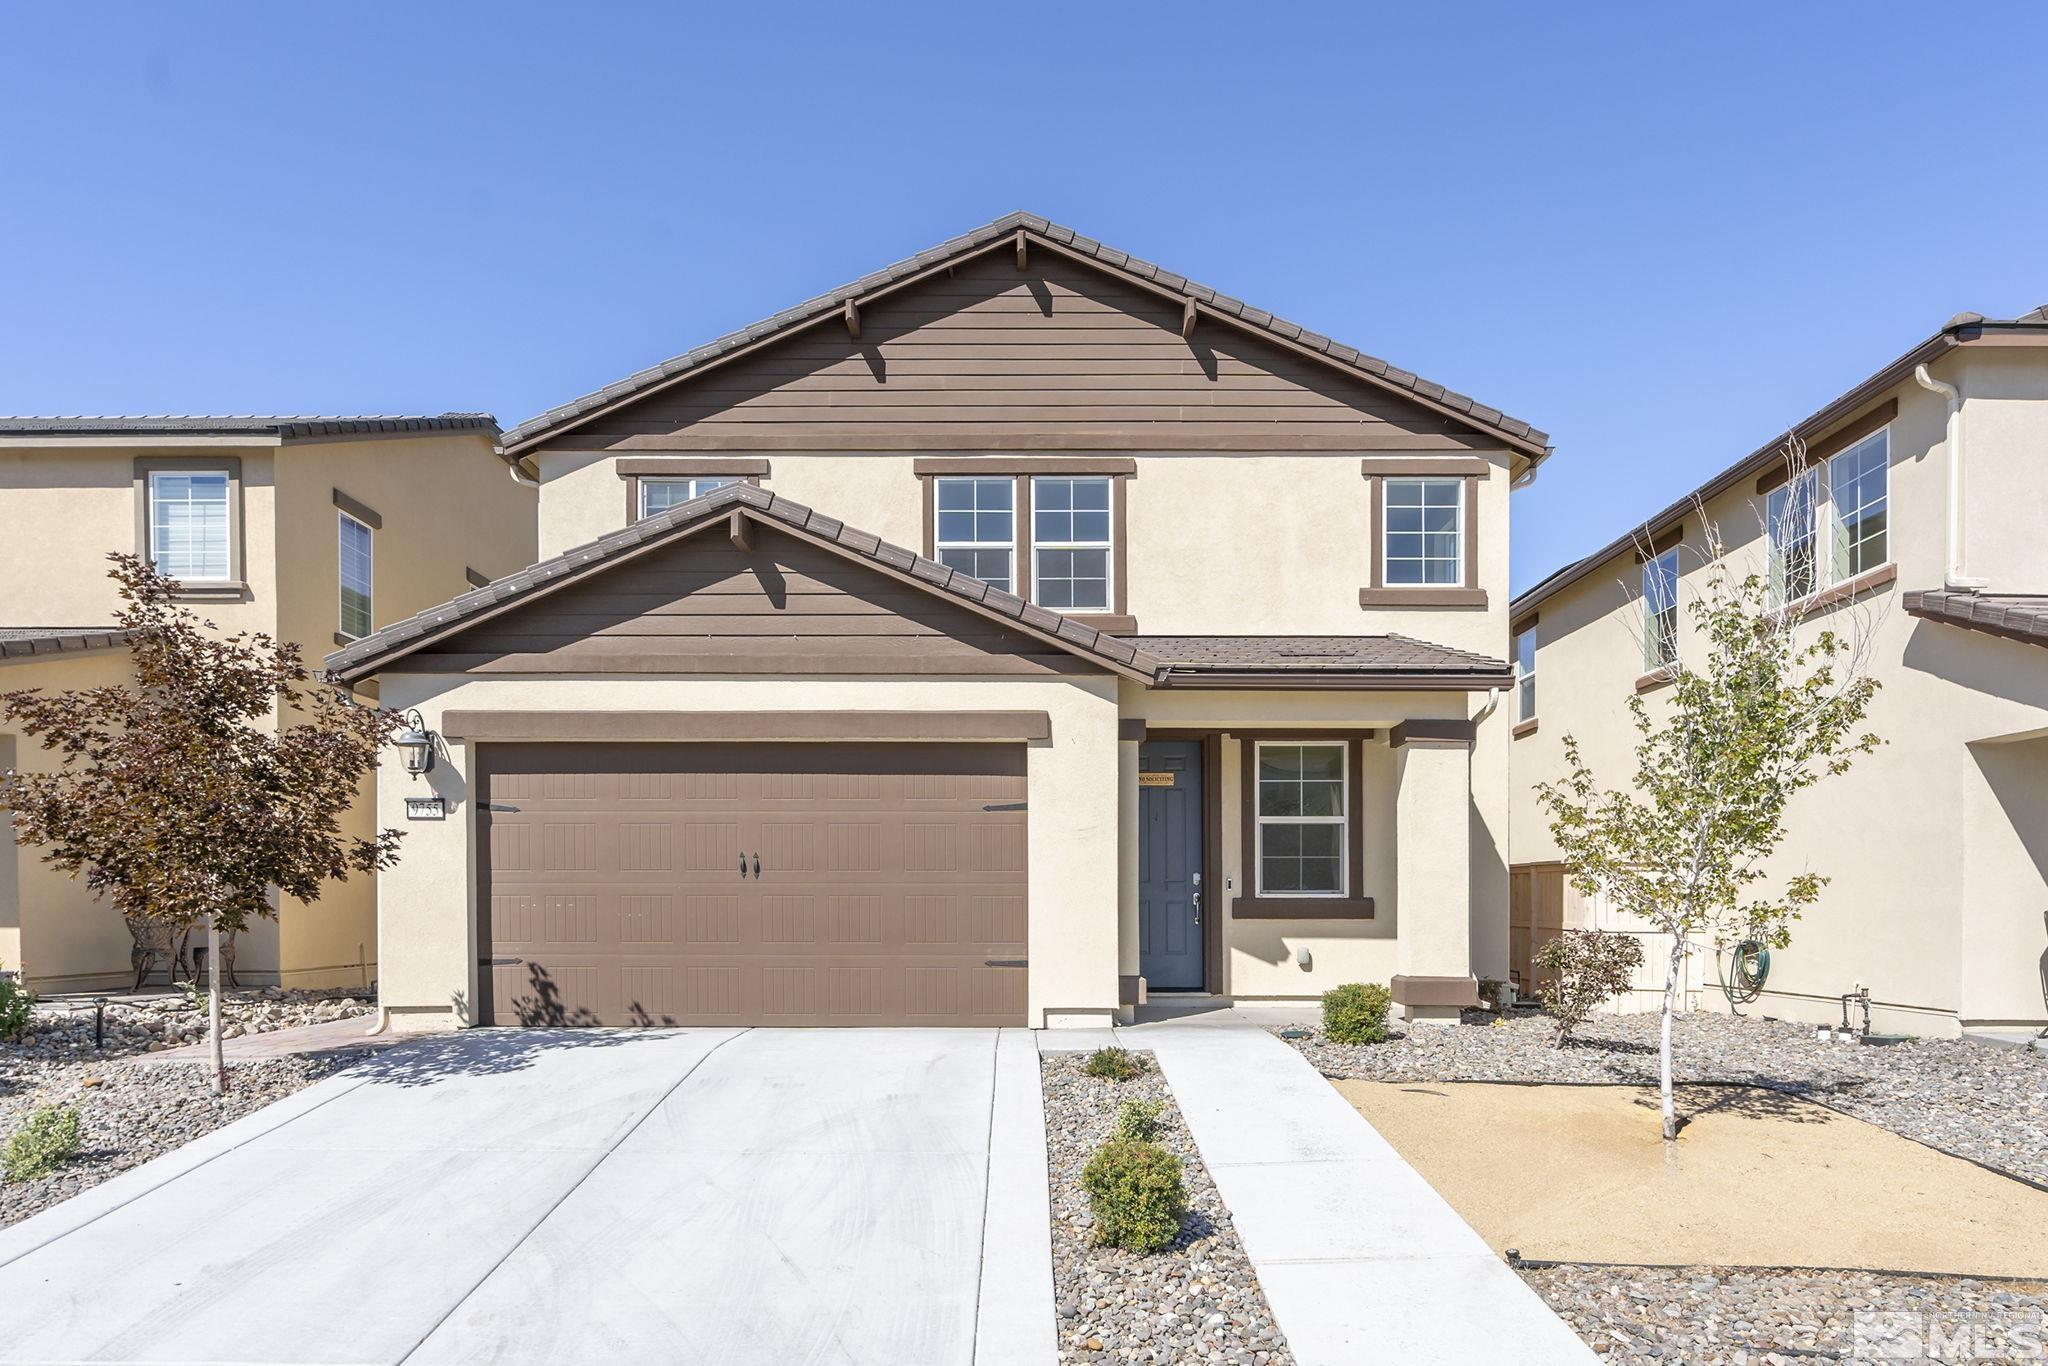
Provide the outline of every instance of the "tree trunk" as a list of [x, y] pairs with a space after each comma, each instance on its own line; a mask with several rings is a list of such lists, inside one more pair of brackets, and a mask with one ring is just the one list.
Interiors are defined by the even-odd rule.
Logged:
[[1662, 1137], [1670, 1142], [1678, 1137], [1673, 1087], [1672, 1027], [1675, 1003], [1686, 951], [1686, 941], [1683, 936], [1674, 935], [1661, 1011], [1659, 1058]]
[[214, 1094], [223, 1096], [227, 1090], [227, 1076], [224, 1061], [222, 1030], [221, 976], [221, 937], [217, 918], [209, 916], [208, 938], [208, 1000], [211, 1083]]

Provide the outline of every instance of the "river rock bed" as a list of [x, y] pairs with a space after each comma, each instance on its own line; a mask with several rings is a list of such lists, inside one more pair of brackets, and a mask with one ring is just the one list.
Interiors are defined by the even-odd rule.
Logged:
[[[1085, 1075], [1085, 1054], [1057, 1053], [1041, 1057], [1048, 1149], [1059, 1360], [1064, 1363], [1231, 1363], [1235, 1366], [1292, 1366], [1293, 1360], [1226, 1209], [1156, 1064], [1135, 1080], [1119, 1083]], [[1110, 1137], [1119, 1107], [1128, 1098], [1164, 1102], [1158, 1141], [1181, 1159], [1190, 1208], [1176, 1242], [1150, 1257], [1099, 1245], [1093, 1237], [1093, 1219], [1079, 1178], [1090, 1155]]]
[[[1563, 1265], [1520, 1268], [1525, 1279], [1604, 1361], [1621, 1366], [1764, 1366], [1800, 1366], [1813, 1361], [2032, 1359], [2040, 1354], [2028, 1346], [2048, 1339], [2048, 1284], [1840, 1271]], [[1938, 1330], [1944, 1343], [1968, 1343], [1968, 1354], [1935, 1356], [1932, 1334]]]
[[[1813, 1025], [1691, 1011], [1674, 1019], [1674, 1071], [1679, 1082], [1727, 1082], [1771, 1088], [1810, 1099], [1941, 1150], [2048, 1186], [2048, 1056], [2035, 1049], [2008, 1049], [1965, 1040], [1918, 1039], [1882, 1046], [1817, 1041]], [[1505, 1019], [1473, 1010], [1459, 1026], [1422, 1026], [1377, 1045], [1336, 1045], [1314, 1030], [1308, 1039], [1288, 1040], [1328, 1077], [1382, 1081], [1522, 1081], [1564, 1083], [1657, 1084], [1657, 1015], [1595, 1015], [1562, 1050], [1552, 1046], [1553, 1023], [1538, 1012], [1519, 1011]]]
[[[95, 1048], [93, 999], [76, 995], [36, 1005], [31, 1025], [15, 1041], [0, 1041], [0, 1068], [13, 1058], [112, 1057], [165, 1050], [204, 1041], [208, 1019], [198, 997], [183, 991], [136, 996], [110, 996], [104, 1008], [103, 1046]], [[369, 989], [304, 990], [271, 987], [227, 991], [222, 996], [223, 1038], [232, 1038], [370, 1014], [374, 1005]]]

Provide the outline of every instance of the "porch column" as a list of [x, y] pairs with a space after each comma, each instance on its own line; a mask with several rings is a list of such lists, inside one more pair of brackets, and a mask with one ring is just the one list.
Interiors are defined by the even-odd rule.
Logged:
[[1470, 720], [1418, 719], [1396, 724], [1389, 736], [1396, 768], [1397, 971], [1391, 983], [1392, 998], [1406, 1021], [1456, 1023], [1461, 1007], [1478, 1003], [1470, 943], [1471, 896], [1471, 749], [1476, 727]]
[[1140, 748], [1147, 732], [1143, 719], [1125, 718], [1119, 724], [1117, 753], [1119, 794], [1118, 927], [1119, 1020], [1124, 1024], [1134, 1023], [1140, 965], [1140, 868], [1139, 849], [1141, 825], [1139, 802]]

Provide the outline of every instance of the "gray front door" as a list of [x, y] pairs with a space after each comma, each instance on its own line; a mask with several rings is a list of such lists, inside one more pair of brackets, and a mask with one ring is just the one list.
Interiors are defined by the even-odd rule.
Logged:
[[1202, 916], [1206, 913], [1202, 887], [1203, 837], [1202, 744], [1198, 741], [1149, 741], [1140, 747], [1140, 970], [1151, 990], [1202, 990], [1205, 986]]

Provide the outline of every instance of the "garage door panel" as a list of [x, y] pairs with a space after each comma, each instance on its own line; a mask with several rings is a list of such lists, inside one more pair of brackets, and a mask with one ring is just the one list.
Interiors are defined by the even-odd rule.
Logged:
[[485, 871], [491, 1017], [504, 1024], [1017, 1024], [1023, 1021], [1025, 976], [1024, 754], [1020, 746], [640, 745], [484, 745], [482, 773], [489, 867]]

